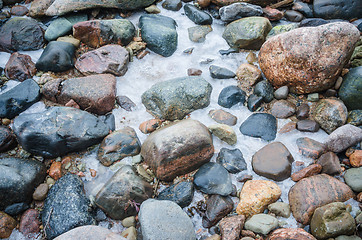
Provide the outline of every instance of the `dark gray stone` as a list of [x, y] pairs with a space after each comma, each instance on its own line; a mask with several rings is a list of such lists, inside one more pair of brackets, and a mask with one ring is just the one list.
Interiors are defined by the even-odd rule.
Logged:
[[314, 0], [313, 4], [314, 14], [317, 18], [318, 17], [325, 19], [345, 19], [347, 20], [355, 18], [361, 18], [362, 1], [358, 0], [346, 0], [342, 1], [338, 0]]
[[63, 36], [71, 32], [72, 28], [75, 23], [88, 20], [88, 18], [86, 14], [81, 14], [78, 13], [74, 14], [63, 17], [56, 18], [54, 21], [52, 21], [45, 32], [44, 36], [47, 41], [50, 41], [55, 40], [59, 37]]
[[187, 17], [196, 24], [201, 25], [211, 25], [213, 21], [211, 16], [207, 13], [206, 12], [199, 9], [195, 6], [190, 4], [185, 4], [184, 6], [184, 10]]
[[273, 87], [268, 81], [264, 80], [256, 84], [255, 88], [254, 89], [254, 94], [258, 96], [263, 97], [264, 102], [268, 103], [272, 101], [274, 97], [274, 93], [273, 95], [274, 90]]
[[219, 95], [218, 100], [218, 104], [223, 107], [228, 108], [230, 108], [235, 105], [239, 103], [242, 104], [244, 104], [246, 98], [246, 94], [243, 90], [236, 86], [230, 86], [223, 88]]
[[293, 6], [293, 10], [295, 10], [301, 13], [306, 17], [309, 18], [313, 18], [313, 6], [314, 5], [299, 1], [295, 1]]
[[263, 140], [270, 141], [275, 139], [277, 130], [277, 123], [276, 119], [273, 115], [266, 113], [255, 113], [250, 116], [241, 124], [240, 128], [240, 132], [245, 135], [253, 137], [262, 138]]
[[26, 210], [29, 209], [29, 204], [28, 204], [24, 202], [20, 203], [17, 203], [10, 205], [5, 208], [4, 212], [10, 215], [15, 217], [16, 216], [22, 213]]
[[216, 162], [220, 164], [228, 170], [229, 172], [234, 174], [247, 169], [247, 165], [243, 156], [242, 152], [238, 149], [233, 149], [221, 148], [216, 160]]
[[263, 97], [258, 96], [253, 94], [251, 94], [248, 98], [247, 106], [250, 111], [253, 112], [257, 110], [261, 105], [263, 102]]
[[344, 76], [344, 80], [341, 86], [339, 91], [339, 95], [342, 100], [349, 110], [362, 109], [362, 66], [361, 66], [354, 68], [350, 69], [350, 70], [347, 75]]
[[241, 18], [255, 16], [261, 16], [263, 13], [262, 9], [260, 6], [242, 2], [237, 2], [220, 8], [219, 12], [221, 20], [227, 22], [233, 21]]
[[217, 224], [219, 221], [233, 210], [234, 204], [232, 200], [229, 196], [224, 197], [219, 195], [211, 195], [207, 201], [206, 200], [206, 205], [207, 205], [205, 214], [203, 218], [202, 223], [203, 227], [208, 228], [209, 228]]
[[187, 181], [183, 181], [178, 183], [177, 183], [170, 186], [165, 189], [161, 192], [159, 194], [157, 198], [159, 200], [168, 200], [172, 201], [176, 203], [182, 208], [183, 208], [189, 205], [192, 201], [194, 194], [194, 187], [192, 182]]
[[166, 0], [162, 3], [162, 7], [168, 10], [175, 11], [177, 11], [181, 9], [182, 5], [181, 1], [179, 0]]
[[127, 111], [132, 111], [136, 106], [136, 104], [130, 99], [126, 96], [118, 96], [117, 95], [116, 100], [120, 107]]
[[330, 22], [321, 18], [308, 18], [306, 19], [305, 19], [300, 22], [299, 27], [315, 27], [326, 24], [330, 23]]
[[299, 22], [304, 18], [302, 13], [301, 13], [297, 11], [291, 10], [287, 10], [286, 12], [285, 10], [284, 16], [286, 19], [292, 22]]
[[234, 72], [228, 69], [214, 65], [211, 65], [209, 68], [210, 74], [212, 78], [221, 79], [225, 79], [234, 78], [236, 76]]
[[0, 126], [0, 152], [4, 152], [9, 150], [15, 147], [17, 144], [16, 136], [13, 133], [9, 127], [5, 126]]
[[320, 128], [318, 123], [312, 120], [302, 120], [297, 122], [297, 128], [299, 131], [306, 132], [317, 132]]

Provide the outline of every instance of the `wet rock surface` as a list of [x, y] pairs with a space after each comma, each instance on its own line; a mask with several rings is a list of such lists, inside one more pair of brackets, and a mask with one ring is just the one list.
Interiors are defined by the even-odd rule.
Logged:
[[16, 52], [11, 55], [11, 56], [5, 67], [5, 75], [10, 79], [21, 81], [32, 78], [35, 75], [36, 71], [35, 65], [32, 61], [30, 56], [29, 55], [21, 54], [17, 52]]
[[361, 109], [361, 105], [362, 99], [361, 95], [362, 83], [362, 66], [360, 66], [350, 70], [346, 76], [345, 75], [344, 80], [339, 91], [339, 95], [341, 99], [347, 107], [349, 110], [360, 109]]
[[204, 218], [203, 216], [203, 221], [202, 223], [203, 227], [209, 228], [216, 224], [218, 222], [229, 213], [232, 211], [233, 207], [233, 202], [231, 198], [227, 196], [226, 197], [218, 195], [211, 195], [209, 199], [206, 202], [206, 210]]
[[241, 103], [239, 104], [244, 104], [246, 97], [246, 93], [241, 89], [236, 86], [230, 86], [223, 88], [219, 95], [218, 100], [218, 104], [223, 107], [228, 108], [230, 108], [235, 105]]
[[165, 189], [161, 192], [159, 194], [157, 198], [159, 200], [168, 200], [172, 201], [176, 203], [182, 208], [183, 208], [189, 205], [192, 201], [194, 194], [194, 187], [193, 183], [187, 181], [183, 181], [176, 184], [174, 184]]
[[17, 145], [16, 137], [9, 127], [5, 126], [0, 126], [0, 152], [4, 152], [9, 150], [13, 148]]
[[219, 153], [217, 157], [216, 162], [220, 164], [225, 168], [231, 173], [235, 173], [234, 174], [247, 169], [247, 165], [243, 156], [242, 152], [238, 149], [232, 149], [222, 148]]
[[256, 113], [254, 114], [253, 114], [244, 121], [239, 128], [241, 133], [248, 136], [253, 137], [261, 138], [262, 139], [268, 141], [274, 140], [276, 136], [277, 126], [277, 122], [275, 117], [270, 114], [264, 113]]
[[357, 127], [350, 124], [345, 125], [338, 128], [330, 134], [326, 140], [325, 144], [330, 151], [337, 152], [337, 153], [342, 151], [355, 144], [362, 140], [362, 129]]

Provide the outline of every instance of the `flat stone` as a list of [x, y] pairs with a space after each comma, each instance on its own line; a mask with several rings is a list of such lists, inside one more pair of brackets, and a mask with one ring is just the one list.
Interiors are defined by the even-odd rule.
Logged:
[[201, 25], [211, 25], [213, 21], [211, 16], [206, 12], [199, 9], [195, 6], [190, 4], [185, 4], [184, 6], [184, 10], [187, 17], [196, 24]]
[[290, 207], [288, 203], [280, 202], [276, 202], [269, 205], [268, 206], [268, 210], [272, 213], [273, 213], [278, 216], [281, 216], [285, 218], [289, 218], [291, 213]]
[[280, 100], [276, 102], [275, 102], [272, 107], [271, 110], [271, 114], [277, 118], [287, 118], [291, 116], [295, 113], [295, 105], [290, 102], [286, 100]]
[[325, 145], [315, 140], [311, 139], [307, 137], [302, 137], [304, 138], [298, 138], [296, 141], [299, 151], [303, 156], [315, 159], [318, 159], [326, 150], [326, 149]]
[[234, 174], [244, 170], [247, 170], [247, 165], [243, 156], [242, 152], [238, 149], [233, 149], [221, 148], [216, 160], [216, 162], [220, 164], [228, 170], [229, 172]]
[[188, 28], [188, 33], [189, 39], [193, 42], [201, 43], [205, 41], [206, 39], [206, 35], [212, 31], [212, 29], [211, 25], [202, 25], [200, 26], [196, 26]]
[[322, 173], [323, 173], [330, 175], [334, 175], [339, 174], [343, 171], [342, 170], [338, 156], [332, 152], [327, 152], [320, 156], [316, 163], [321, 165], [322, 167]]
[[234, 78], [236, 76], [234, 72], [230, 70], [229, 69], [214, 65], [211, 65], [209, 68], [210, 74], [212, 78], [219, 79], [225, 79]]
[[217, 109], [219, 110], [210, 110], [209, 112], [209, 116], [217, 122], [223, 124], [230, 125], [228, 126], [233, 126], [235, 125], [237, 121], [237, 117], [228, 112], [225, 111], [221, 109]]
[[338, 153], [343, 151], [349, 147], [350, 147], [356, 144], [361, 141], [362, 141], [362, 129], [357, 127], [350, 124], [346, 124], [346, 125], [340, 127], [333, 131], [327, 138], [325, 144], [326, 145], [328, 150]]
[[317, 132], [319, 129], [319, 124], [316, 122], [312, 120], [301, 120], [297, 122], [297, 126], [296, 124], [298, 130], [304, 132]]
[[245, 222], [245, 229], [250, 230], [256, 233], [261, 233], [259, 234], [267, 235], [269, 232], [278, 227], [278, 220], [274, 217], [270, 215], [264, 214], [255, 214], [257, 215], [253, 215], [250, 219]]
[[344, 179], [346, 183], [349, 187], [356, 192], [362, 192], [362, 167], [358, 167], [360, 168], [352, 168], [347, 170], [344, 175]]
[[12, 79], [20, 81], [24, 81], [24, 80], [32, 78], [35, 75], [36, 71], [35, 65], [32, 61], [30, 56], [29, 55], [21, 54], [17, 52], [14, 52], [10, 57], [8, 61], [5, 66], [5, 75], [8, 79]]
[[223, 88], [219, 95], [218, 100], [218, 104], [221, 106], [226, 108], [230, 108], [235, 105], [239, 103], [242, 104], [244, 104], [246, 97], [246, 93], [241, 89], [236, 86], [232, 86], [234, 85]]
[[245, 120], [241, 125], [239, 129], [242, 134], [252, 137], [261, 138], [266, 141], [270, 141], [275, 139], [277, 130], [277, 123], [276, 119], [273, 115], [265, 113], [254, 113]]
[[278, 100], [282, 99], [286, 99], [288, 95], [289, 91], [289, 90], [288, 86], [283, 86], [274, 91], [274, 97]]
[[194, 194], [194, 186], [192, 182], [186, 181], [181, 181], [181, 182], [174, 184], [173, 184], [162, 191], [158, 194], [157, 199], [160, 200], [168, 200], [172, 201], [176, 203], [182, 208], [187, 207], [192, 201]]
[[239, 216], [235, 216], [227, 217], [223, 219], [219, 222], [219, 226], [221, 234], [224, 240], [235, 240], [239, 239], [239, 238], [241, 231], [243, 228], [245, 220], [245, 217], [242, 215], [237, 215]]
[[259, 6], [242, 2], [238, 2], [220, 8], [219, 11], [220, 17], [222, 21], [228, 22], [240, 19], [240, 18], [256, 16], [261, 16], [263, 13], [262, 8]]
[[319, 174], [322, 170], [322, 165], [318, 164], [312, 164], [308, 166], [307, 167], [302, 169], [297, 172], [296, 172], [291, 175], [291, 179], [296, 182], [297, 182], [304, 178], [312, 176]]
[[73, 25], [79, 22], [85, 21], [89, 20], [86, 14], [82, 14], [76, 13], [78, 14], [73, 14], [63, 17], [59, 17], [52, 21], [50, 23], [44, 34], [45, 39], [50, 42], [51, 41], [55, 40], [59, 37], [63, 36], [72, 32], [72, 29]]
[[208, 228], [209, 228], [215, 225], [224, 217], [232, 211], [234, 204], [232, 200], [229, 196], [224, 197], [219, 195], [212, 195], [207, 199], [206, 204], [206, 211], [204, 216], [202, 222], [203, 227]]
[[237, 141], [237, 137], [235, 132], [231, 126], [224, 124], [215, 124], [208, 127], [208, 128], [212, 133], [214, 135], [223, 141], [229, 144], [230, 145], [235, 145]]

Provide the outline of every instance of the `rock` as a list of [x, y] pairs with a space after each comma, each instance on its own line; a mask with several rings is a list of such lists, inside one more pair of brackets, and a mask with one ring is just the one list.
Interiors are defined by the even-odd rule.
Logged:
[[[308, 28], [300, 28], [281, 34], [269, 39], [260, 50], [259, 57], [259, 64], [261, 69], [271, 84], [276, 88], [287, 85], [291, 93], [303, 94], [323, 91], [332, 87], [340, 74], [343, 67], [351, 55], [355, 44], [358, 40], [359, 33], [353, 25], [343, 22], [337, 22], [316, 27]], [[327, 41], [334, 44], [325, 44]], [[281, 53], [276, 56], [275, 52]]]
[[236, 72], [236, 74], [238, 81], [238, 86], [243, 89], [246, 89], [250, 87], [255, 85], [262, 77], [261, 72], [256, 66], [246, 63], [242, 63], [238, 68]]
[[325, 145], [315, 140], [311, 139], [307, 137], [302, 137], [304, 138], [298, 138], [296, 141], [299, 151], [302, 155], [309, 158], [318, 159], [326, 150], [326, 149]]
[[277, 35], [288, 32], [297, 28], [298, 28], [298, 24], [294, 23], [290, 23], [292, 24], [280, 25], [278, 25], [272, 28], [268, 34], [266, 39], [268, 40], [270, 38]]
[[134, 170], [131, 166], [125, 165], [118, 170], [103, 187], [98, 193], [95, 200], [96, 205], [102, 209], [105, 213], [113, 219], [117, 220], [121, 220], [127, 217], [131, 216], [135, 216], [139, 210], [139, 207], [141, 203], [152, 196], [153, 192], [152, 186], [137, 175]]
[[317, 240], [314, 237], [303, 229], [301, 228], [281, 228], [274, 231], [268, 236], [267, 240], [282, 240], [286, 239], [295, 240]]
[[288, 20], [292, 22], [298, 22], [302, 21], [303, 17], [304, 18], [303, 14], [297, 11], [293, 10], [286, 10], [284, 14], [284, 17]]
[[117, 95], [116, 100], [120, 107], [127, 111], [132, 111], [136, 106], [136, 104], [130, 99], [126, 96], [118, 96]]
[[70, 33], [72, 30], [73, 25], [79, 22], [87, 21], [88, 19], [87, 15], [85, 14], [81, 14], [77, 13], [79, 14], [73, 14], [63, 17], [56, 18], [56, 19], [52, 21], [45, 32], [44, 36], [47, 41], [51, 41], [55, 40], [59, 37], [63, 36]]
[[139, 127], [140, 131], [145, 134], [147, 134], [153, 132], [159, 127], [161, 126], [162, 122], [161, 120], [157, 119], [152, 119], [141, 123]]
[[251, 94], [248, 99], [248, 104], [247, 102], [248, 109], [252, 112], [256, 111], [261, 105], [263, 102], [263, 97], [260, 97], [253, 94]]
[[209, 116], [217, 122], [223, 124], [230, 125], [228, 126], [233, 126], [235, 125], [237, 121], [237, 117], [221, 109], [217, 109], [219, 110], [210, 110], [209, 115]]
[[51, 107], [43, 112], [23, 114], [14, 120], [14, 131], [21, 146], [27, 151], [34, 154], [50, 158], [53, 158], [64, 155], [70, 152], [82, 150], [99, 142], [109, 133], [109, 127], [99, 119], [91, 114], [78, 109], [65, 107]]
[[266, 7], [262, 9], [263, 11], [264, 17], [268, 18], [271, 21], [278, 21], [282, 19], [284, 15], [284, 13], [283, 12], [278, 10], [278, 9], [271, 8], [267, 6], [268, 7]]
[[254, 90], [254, 94], [258, 96], [263, 97], [263, 100], [267, 103], [271, 102], [273, 99], [273, 94], [274, 90], [272, 86], [269, 82], [264, 80], [265, 81], [258, 82], [255, 86]]
[[122, 237], [125, 237], [130, 240], [136, 240], [137, 238], [137, 232], [136, 228], [132, 226], [133, 227], [130, 227], [123, 231], [121, 234]]
[[316, 238], [321, 239], [325, 239], [342, 235], [350, 235], [354, 233], [356, 226], [354, 219], [348, 211], [346, 206], [340, 202], [334, 202], [336, 203], [331, 203], [324, 206], [320, 207], [315, 210], [310, 224], [311, 232]]
[[[362, 66], [362, 45], [360, 45], [355, 48], [350, 60], [351, 64], [351, 66], [355, 68], [358, 67]], [[361, 26], [362, 29], [362, 24], [360, 24]]]
[[324, 154], [317, 160], [317, 163], [321, 165], [322, 167], [322, 173], [328, 174], [329, 175], [333, 175], [340, 174], [342, 171], [339, 160], [338, 156], [332, 152], [328, 152]]
[[192, 221], [182, 209], [175, 203], [170, 201], [164, 200], [159, 200], [149, 199], [142, 204], [140, 210], [139, 215], [139, 219], [141, 231], [144, 240], [148, 240], [157, 239], [161, 240], [174, 239], [196, 239], [196, 235], [194, 231], [194, 227]]
[[66, 71], [72, 68], [74, 64], [73, 60], [75, 52], [75, 48], [73, 44], [67, 42], [51, 41], [47, 46], [36, 63], [36, 67], [38, 70], [45, 71], [61, 72]]
[[211, 25], [213, 21], [211, 16], [207, 13], [205, 11], [199, 10], [196, 6], [189, 4], [185, 4], [184, 6], [184, 10], [187, 17], [196, 24], [201, 25]]
[[362, 167], [362, 150], [357, 150], [353, 152], [349, 157], [350, 164], [354, 167]]
[[257, 215], [253, 215], [250, 219], [245, 222], [245, 229], [250, 230], [256, 233], [260, 233], [264, 235], [267, 235], [269, 232], [278, 227], [278, 220], [274, 217], [270, 215], [264, 214], [255, 214]]
[[77, 39], [91, 47], [96, 48], [104, 45], [111, 44], [118, 44], [124, 46], [128, 45], [132, 40], [134, 36], [135, 32], [135, 28], [133, 24], [129, 20], [125, 19], [111, 19], [107, 20], [94, 20], [79, 22], [73, 25], [73, 36]]
[[5, 75], [8, 79], [12, 79], [20, 81], [23, 81], [27, 79], [31, 78], [35, 75], [36, 71], [35, 65], [32, 61], [30, 56], [29, 55], [21, 54], [17, 52], [14, 52], [10, 57], [5, 67]]
[[177, 176], [185, 174], [197, 169], [202, 165], [210, 160], [214, 153], [214, 149], [211, 135], [206, 127], [198, 121], [187, 119], [168, 125], [157, 130], [149, 135], [142, 145], [141, 150], [141, 154], [145, 161], [160, 180], [171, 181]]
[[[246, 0], [243, 2], [246, 2], [252, 4], [258, 5], [264, 7], [268, 5], [270, 5], [276, 2], [275, 0]], [[211, 2], [219, 6], [224, 6], [232, 4], [239, 1], [240, 0], [211, 0]]]
[[233, 216], [225, 218], [219, 222], [219, 226], [221, 234], [224, 240], [238, 240], [242, 229], [243, 229], [245, 218], [243, 215], [239, 215], [237, 216]]
[[347, 119], [347, 123], [352, 124], [350, 125], [358, 126], [362, 125], [362, 109], [360, 110], [354, 110], [350, 111]]
[[297, 108], [296, 115], [297, 119], [302, 120], [307, 119], [309, 116], [309, 111], [310, 109], [308, 104], [304, 103], [303, 103]]
[[251, 115], [241, 124], [240, 128], [240, 132], [245, 135], [252, 137], [262, 138], [263, 140], [268, 141], [274, 140], [276, 136], [277, 128], [277, 123], [276, 119], [273, 115], [266, 113], [255, 113]]
[[83, 188], [83, 182], [77, 175], [67, 174], [61, 178], [52, 186], [44, 203], [44, 208], [42, 214], [42, 222], [47, 224], [44, 228], [46, 235], [50, 240], [78, 226], [90, 225], [94, 225], [95, 221], [89, 211], [89, 201], [85, 195]]
[[244, 184], [240, 193], [240, 201], [236, 209], [236, 211], [239, 215], [243, 215], [247, 218], [251, 216], [256, 214], [261, 213], [266, 209], [268, 205], [278, 200], [281, 195], [281, 190], [278, 185], [271, 181], [263, 180], [249, 180]]
[[[197, 5], [202, 8], [207, 8], [210, 4], [211, 1], [209, 0], [196, 0]], [[184, 2], [190, 2], [190, 0], [184, 0]]]
[[321, 18], [328, 19], [345, 19], [349, 20], [349, 19], [361, 17], [360, 12], [358, 9], [361, 9], [362, 5], [361, 1], [352, 0], [348, 0], [344, 2], [343, 3], [337, 0], [317, 0], [313, 2], [314, 15]]
[[361, 93], [362, 89], [362, 66], [358, 66], [360, 67], [353, 68], [344, 76], [344, 80], [339, 91], [339, 95], [341, 99], [347, 107], [349, 110], [362, 109], [361, 105], [362, 99]]
[[131, 217], [128, 217], [122, 220], [122, 226], [127, 227], [127, 228], [130, 227], [135, 227], [136, 225], [136, 220], [134, 216], [129, 216]]
[[126, 73], [128, 69], [127, 65], [129, 61], [129, 53], [124, 47], [114, 44], [110, 44], [112, 45], [107, 45], [92, 51], [87, 52], [81, 55], [76, 61], [75, 66], [80, 72], [86, 75], [96, 74], [100, 74], [109, 73], [118, 76], [122, 76]]
[[9, 127], [0, 125], [0, 152], [5, 152], [13, 148], [17, 145], [17, 142], [16, 137], [12, 131]]
[[202, 70], [194, 68], [190, 68], [187, 70], [188, 76], [200, 76], [202, 74]]
[[206, 35], [212, 31], [212, 29], [211, 25], [200, 25], [202, 26], [197, 26], [188, 28], [188, 32], [189, 38], [192, 42], [196, 42], [201, 43], [205, 41], [206, 39]]
[[222, 36], [226, 40], [230, 47], [235, 48], [244, 49], [259, 50], [262, 44], [264, 43], [266, 36], [272, 27], [268, 19], [261, 17], [246, 17], [248, 18], [243, 18], [232, 22], [226, 26], [225, 30]]
[[323, 25], [330, 23], [331, 23], [330, 21], [322, 19], [323, 18], [315, 18], [311, 17], [313, 18], [307, 18], [303, 20], [299, 23], [299, 27], [315, 27]]
[[361, 238], [355, 235], [350, 236], [342, 235], [340, 237], [339, 235], [336, 239], [335, 237], [335, 240], [360, 240]]
[[288, 203], [280, 202], [276, 202], [269, 205], [268, 204], [268, 208], [269, 212], [273, 213], [278, 216], [281, 216], [285, 218], [289, 218], [291, 213], [290, 207]]
[[242, 152], [238, 149], [233, 149], [221, 148], [216, 160], [216, 162], [220, 164], [229, 171], [229, 172], [234, 174], [240, 172], [244, 170], [247, 170], [247, 165], [243, 156]]
[[357, 127], [350, 124], [346, 124], [346, 125], [340, 127], [333, 131], [327, 138], [325, 144], [328, 150], [338, 153], [343, 151], [349, 147], [350, 147], [361, 141], [362, 141], [362, 129]]
[[316, 122], [312, 120], [301, 120], [297, 122], [297, 128], [299, 131], [306, 132], [317, 132], [319, 129], [319, 124]]
[[214, 78], [219, 79], [223, 79], [234, 78], [236, 76], [235, 73], [230, 70], [226, 68], [221, 67], [214, 65], [210, 65], [209, 69], [211, 77]]
[[61, 168], [62, 166], [61, 162], [53, 162], [50, 167], [49, 169], [49, 173], [48, 173], [50, 177], [56, 181], [57, 180], [62, 176]]
[[55, 240], [67, 240], [71, 239], [86, 240], [126, 240], [126, 239], [119, 235], [106, 228], [104, 228], [99, 226], [85, 225], [87, 226], [83, 226], [77, 227], [67, 232], [62, 234], [54, 239]]
[[141, 15], [139, 22], [139, 26], [141, 30], [141, 34], [143, 41], [147, 43], [148, 48], [156, 53], [161, 55], [165, 57], [169, 57], [176, 51], [177, 47], [178, 35], [176, 30], [177, 22], [171, 18], [165, 16], [159, 15]]
[[57, 38], [57, 41], [66, 42], [73, 44], [76, 48], [79, 48], [80, 44], [80, 42], [77, 38], [76, 40], [73, 36], [63, 36], [65, 37], [61, 37]]
[[[295, 105], [292, 103], [286, 100], [280, 100], [276, 102], [275, 102], [272, 107], [271, 110], [271, 114], [277, 118], [287, 118], [291, 116], [295, 113]], [[297, 127], [298, 129], [298, 125], [297, 123]]]
[[301, 171], [296, 172], [291, 175], [291, 179], [296, 182], [301, 180], [301, 179], [312, 176], [319, 174], [322, 170], [322, 165], [320, 164], [312, 164], [307, 167], [300, 170]]
[[289, 89], [288, 86], [283, 86], [274, 91], [274, 95], [275, 99], [279, 100], [282, 99], [286, 99], [289, 93]]
[[292, 8], [292, 10], [294, 10], [301, 13], [306, 17], [309, 18], [313, 18], [314, 16], [313, 11], [312, 7], [313, 8], [312, 4], [309, 4], [306, 2], [297, 1], [299, 2], [295, 2]]
[[6, 22], [1, 28], [0, 33], [0, 51], [12, 52], [17, 51], [26, 51], [37, 50], [43, 47], [44, 43], [43, 30], [40, 25], [38, 21], [30, 18], [25, 18], [15, 17]]
[[16, 222], [12, 217], [5, 213], [0, 211], [0, 237], [1, 239], [10, 237], [11, 234], [13, 230], [16, 226], [17, 223]]
[[237, 140], [237, 138], [236, 134], [232, 128], [228, 125], [224, 124], [215, 124], [208, 127], [208, 128], [212, 133], [214, 135], [223, 141], [229, 144], [229, 145], [233, 145], [236, 144]]
[[231, 179], [228, 172], [224, 167], [216, 163], [210, 162], [201, 166], [194, 176], [194, 181], [195, 187], [204, 193], [209, 194], [218, 194], [224, 196], [231, 194], [232, 190], [232, 184]]
[[212, 195], [207, 199], [206, 204], [206, 211], [204, 216], [202, 222], [203, 227], [208, 228], [209, 228], [215, 225], [224, 217], [232, 211], [233, 209], [234, 204], [232, 200], [229, 196], [224, 197], [219, 195]]
[[29, 209], [29, 205], [25, 202], [20, 202], [22, 203], [15, 203], [6, 207], [4, 211], [6, 213], [10, 215], [10, 216], [14, 216], [14, 217], [18, 215], [23, 213], [25, 210]]
[[282, 127], [282, 128], [277, 132], [281, 134], [285, 133], [290, 132], [296, 129], [296, 123], [291, 121], [292, 122], [289, 122]]
[[320, 207], [332, 202], [343, 202], [355, 196], [350, 188], [345, 184], [336, 179], [325, 174], [321, 174], [302, 179], [296, 183], [290, 190], [288, 195], [289, 201], [293, 215], [297, 221], [305, 225], [309, 223], [313, 213], [316, 208]]
[[353, 191], [358, 192], [362, 192], [362, 167], [358, 167], [360, 168], [352, 168], [347, 170], [344, 175], [344, 179], [346, 183]]
[[134, 156], [139, 154], [141, 149], [141, 144], [134, 129], [130, 127], [126, 127], [124, 128], [113, 132], [103, 139], [98, 151], [98, 158], [101, 163], [105, 166], [109, 166], [118, 161], [119, 161], [128, 156]]
[[24, 6], [16, 5], [12, 7], [10, 11], [10, 14], [14, 16], [23, 16], [27, 14], [28, 13], [28, 9]]
[[191, 204], [194, 194], [194, 187], [192, 182], [186, 181], [182, 181], [176, 184], [173, 184], [162, 191], [159, 194], [157, 198], [159, 200], [168, 200], [172, 201], [176, 203], [182, 208], [186, 207]]
[[180, 0], [166, 0], [162, 3], [162, 7], [168, 10], [174, 11], [178, 11], [182, 8], [182, 4]]
[[236, 3], [231, 4], [220, 8], [219, 12], [221, 20], [227, 22], [228, 22], [240, 19], [240, 18], [256, 16], [260, 16], [264, 13], [261, 7], [256, 5], [240, 2], [236, 2]]
[[169, 120], [182, 119], [188, 114], [195, 110], [203, 108], [208, 106], [210, 102], [210, 97], [212, 89], [211, 85], [201, 77], [195, 76], [191, 76], [187, 77], [183, 77], [157, 83], [148, 90], [142, 94], [142, 102], [150, 113], [157, 118]]
[[40, 99], [40, 89], [37, 83], [33, 79], [28, 79], [19, 84], [8, 91], [0, 94], [0, 118], [7, 118], [11, 119], [27, 109], [36, 102]]
[[49, 188], [48, 184], [44, 183], [41, 183], [35, 190], [32, 196], [34, 200], [38, 201], [42, 201], [46, 198]]
[[38, 211], [34, 209], [28, 209], [28, 210], [24, 212], [24, 213], [21, 217], [19, 231], [25, 235], [27, 235], [33, 233], [37, 233], [40, 231], [40, 227], [41, 223], [39, 220], [39, 217], [40, 215]]
[[232, 86], [234, 85], [223, 88], [219, 95], [218, 100], [218, 104], [223, 107], [228, 108], [230, 108], [235, 105], [239, 103], [242, 104], [244, 104], [246, 97], [246, 93], [242, 90], [236, 86]]

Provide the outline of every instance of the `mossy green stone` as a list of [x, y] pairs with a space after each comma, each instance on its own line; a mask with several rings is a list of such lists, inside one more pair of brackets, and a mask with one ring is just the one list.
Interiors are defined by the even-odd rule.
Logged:
[[350, 111], [348, 116], [347, 123], [351, 124], [355, 126], [359, 126], [362, 125], [362, 110], [353, 110], [351, 111]]
[[357, 67], [362, 66], [362, 45], [358, 46], [357, 46], [354, 51], [351, 57], [351, 66], [353, 67]]
[[339, 95], [342, 100], [345, 104], [349, 110], [362, 109], [362, 66], [359, 67], [353, 68], [352, 68], [346, 76], [345, 74], [344, 80], [341, 86], [339, 93]]
[[271, 38], [272, 37], [283, 33], [288, 32], [297, 28], [298, 28], [298, 24], [296, 23], [291, 23], [293, 24], [282, 25], [278, 25], [272, 28], [268, 34], [266, 38], [267, 39]]

